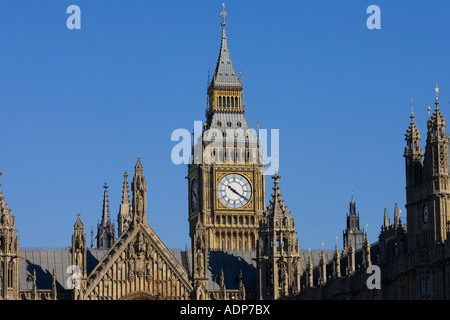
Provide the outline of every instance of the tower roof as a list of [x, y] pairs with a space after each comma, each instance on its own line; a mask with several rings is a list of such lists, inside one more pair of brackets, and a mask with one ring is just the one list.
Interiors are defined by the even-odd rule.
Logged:
[[105, 189], [104, 192], [103, 206], [102, 215], [102, 219], [101, 224], [104, 225], [108, 225], [111, 223], [110, 214], [109, 202], [108, 195], [108, 190], [107, 192], [108, 186], [106, 182], [103, 188]]
[[74, 225], [75, 230], [82, 230], [84, 229], [84, 225], [82, 221], [81, 220], [80, 214], [78, 211], [77, 215], [77, 219]]
[[410, 120], [411, 118], [410, 124], [407, 130], [407, 132], [405, 136], [407, 141], [420, 140], [421, 136], [419, 130], [416, 125], [414, 118], [415, 120], [415, 118], [413, 110], [413, 101], [411, 98], [411, 111]]
[[290, 213], [284, 203], [284, 200], [281, 199], [282, 194], [280, 192], [279, 179], [280, 181], [281, 176], [278, 175], [278, 172], [274, 172], [276, 173], [271, 177], [274, 181], [274, 185], [272, 189], [273, 189], [272, 198], [270, 201], [266, 211], [268, 215], [277, 216], [281, 216], [285, 217], [286, 216], [290, 217]]
[[124, 177], [123, 188], [122, 203], [124, 203], [128, 204], [129, 202], [129, 196], [128, 183], [127, 178], [128, 180], [128, 175], [126, 171], [125, 170]]
[[225, 7], [223, 3], [223, 10], [221, 14], [223, 18], [222, 24], [222, 31], [221, 44], [220, 51], [214, 75], [212, 80], [210, 86], [214, 88], [227, 87], [235, 87], [242, 88], [242, 83], [238, 77], [233, 65], [230, 54], [227, 41], [226, 30], [226, 25], [225, 18], [227, 15], [224, 9]]
[[439, 107], [439, 102], [438, 97], [439, 89], [436, 84], [436, 90], [435, 88], [436, 93], [435, 108], [434, 112], [430, 119], [428, 121], [428, 129], [430, 130], [434, 130], [437, 128], [441, 128], [446, 126], [446, 122], [442, 113]]
[[[3, 195], [3, 193], [0, 189], [0, 224], [4, 223], [6, 224], [10, 224], [14, 225], [15, 224], [15, 220], [14, 216], [11, 215], [11, 209], [9, 209], [5, 199]], [[1, 177], [3, 173], [1, 171], [0, 173], [0, 177]], [[0, 183], [0, 187], [2, 186]]]

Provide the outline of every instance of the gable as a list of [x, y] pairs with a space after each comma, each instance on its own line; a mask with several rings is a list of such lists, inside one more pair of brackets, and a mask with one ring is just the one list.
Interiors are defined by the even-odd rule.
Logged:
[[192, 289], [187, 270], [183, 266], [174, 256], [147, 222], [143, 222], [132, 227], [119, 238], [101, 260], [89, 276], [82, 292], [82, 299], [120, 299], [129, 297], [144, 296], [148, 299], [167, 299], [171, 300], [188, 299]]

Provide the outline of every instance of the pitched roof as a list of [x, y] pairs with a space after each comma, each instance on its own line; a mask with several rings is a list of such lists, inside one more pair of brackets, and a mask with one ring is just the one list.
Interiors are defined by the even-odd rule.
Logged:
[[[242, 83], [238, 77], [232, 62], [228, 46], [225, 26], [227, 25], [223, 20], [222, 25], [222, 29], [221, 44], [220, 51], [214, 75], [211, 84], [211, 86], [215, 88], [224, 86], [229, 87], [237, 87], [242, 88]], [[226, 15], [225, 11], [222, 13]]]

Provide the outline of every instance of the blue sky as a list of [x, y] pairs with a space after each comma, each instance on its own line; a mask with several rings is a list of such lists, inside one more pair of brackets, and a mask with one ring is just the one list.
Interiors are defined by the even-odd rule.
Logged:
[[[171, 133], [177, 128], [192, 130], [195, 120], [204, 121], [208, 72], [213, 73], [219, 52], [221, 29], [221, 1], [91, 1], [9, 0], [0, 2], [0, 138], [0, 165], [2, 190], [14, 215], [21, 247], [64, 247], [70, 244], [77, 213], [81, 213], [89, 243], [91, 227], [95, 229], [101, 215], [104, 182], [108, 182], [111, 215], [116, 224], [121, 197], [124, 170], [132, 178], [137, 157], [141, 156], [148, 187], [148, 222], [170, 248], [183, 248], [191, 243], [188, 235], [187, 166], [173, 164], [169, 154], [176, 143], [171, 141]], [[440, 88], [441, 111], [450, 118], [450, 73], [448, 31], [449, 2], [445, 0], [421, 1], [363, 1], [239, 1], [226, 1], [228, 42], [234, 66], [243, 74], [247, 118], [252, 128], [259, 121], [262, 129], [280, 129], [279, 169], [283, 197], [295, 220], [302, 249], [334, 248], [337, 235], [339, 248], [353, 189], [362, 228], [367, 229], [370, 242], [376, 242], [386, 207], [392, 220], [395, 202], [402, 210], [401, 219], [406, 222], [404, 160], [404, 135], [409, 124], [410, 101], [413, 97], [416, 120], [424, 142], [426, 135], [427, 105], [433, 106], [436, 82]], [[66, 28], [67, 8], [72, 3], [81, 8], [81, 30], [70, 30]], [[366, 8], [373, 3], [381, 8], [381, 30], [368, 30]], [[268, 202], [273, 180], [267, 178]]]

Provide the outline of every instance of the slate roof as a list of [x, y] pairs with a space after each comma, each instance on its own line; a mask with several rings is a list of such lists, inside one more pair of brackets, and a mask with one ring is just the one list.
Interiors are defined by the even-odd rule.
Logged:
[[[55, 271], [57, 291], [67, 289], [66, 282], [71, 275], [70, 271], [67, 273], [68, 267], [72, 264], [71, 257], [71, 253], [70, 249], [19, 249], [19, 255], [21, 258], [19, 262], [19, 290], [31, 290], [33, 283], [32, 279], [34, 269], [36, 272], [36, 283], [37, 289], [52, 289], [52, 275]], [[87, 274], [89, 274], [108, 251], [109, 250], [91, 249], [87, 251]], [[171, 250], [176, 259], [190, 272], [191, 268], [191, 251], [186, 252], [182, 250]]]
[[239, 87], [242, 85], [237, 75], [232, 62], [227, 42], [227, 38], [225, 29], [225, 25], [222, 25], [222, 34], [220, 52], [211, 86], [215, 87], [226, 86], [235, 86]]
[[[19, 249], [19, 255], [21, 258], [19, 262], [19, 290], [27, 290], [32, 289], [33, 282], [32, 278], [34, 269], [36, 272], [36, 283], [37, 289], [52, 289], [52, 273], [55, 272], [57, 290], [61, 290], [66, 289], [66, 282], [71, 274], [67, 272], [68, 267], [72, 264], [71, 257], [71, 253], [70, 249]], [[87, 251], [87, 270], [88, 274], [95, 266], [108, 250], [102, 250], [92, 249]]]
[[[220, 283], [221, 269], [224, 273], [224, 282], [226, 289], [239, 289], [239, 273], [242, 269], [243, 281], [246, 291], [252, 291], [256, 292], [257, 286], [256, 251], [209, 251], [209, 273], [208, 288], [211, 290], [220, 290]], [[321, 251], [305, 251], [300, 252], [301, 261], [300, 265], [301, 273], [302, 275], [306, 267], [309, 256], [314, 268], [319, 265], [321, 255]], [[331, 260], [334, 254], [334, 251], [323, 251], [328, 262]]]
[[257, 277], [256, 268], [256, 251], [209, 251], [209, 270], [208, 290], [220, 290], [220, 284], [221, 270], [223, 270], [224, 278], [224, 282], [226, 289], [239, 289], [239, 274], [242, 269], [243, 283], [246, 289], [252, 291], [256, 291], [256, 281]]

